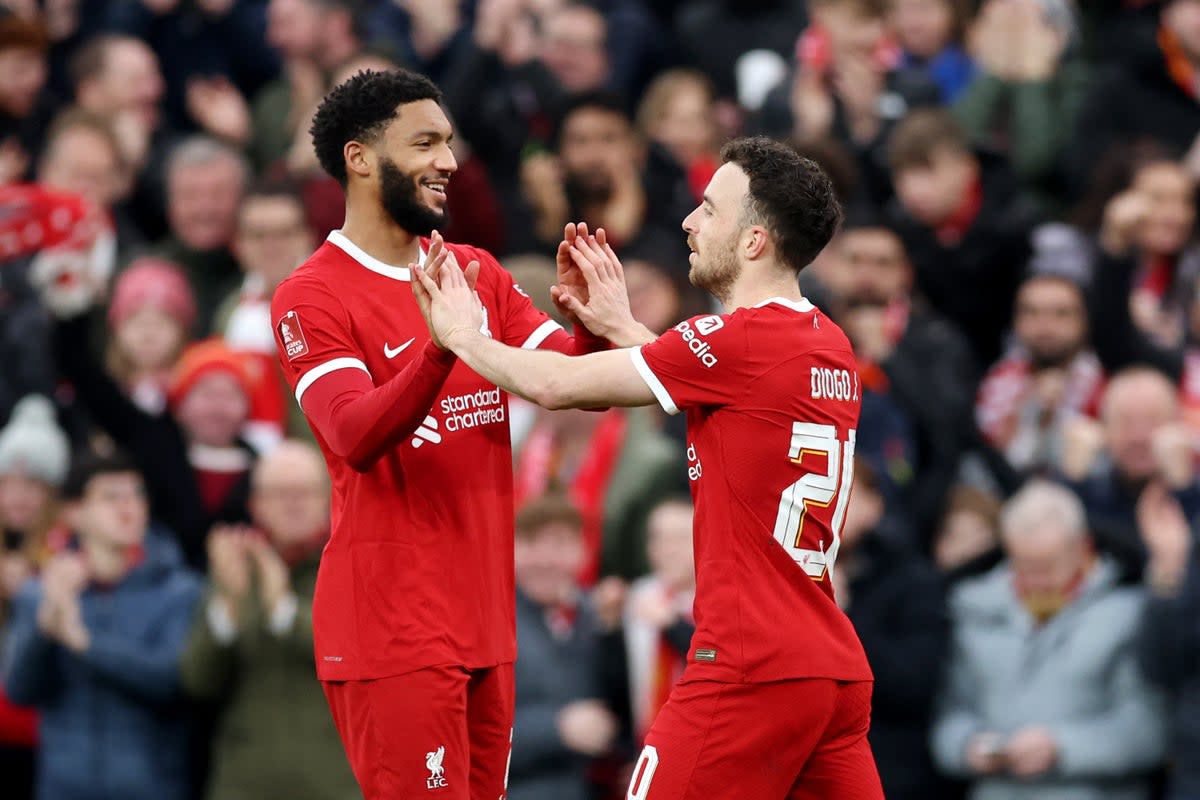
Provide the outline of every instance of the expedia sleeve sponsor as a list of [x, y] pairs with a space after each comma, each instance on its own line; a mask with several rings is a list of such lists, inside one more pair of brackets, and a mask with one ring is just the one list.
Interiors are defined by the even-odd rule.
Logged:
[[675, 328], [681, 335], [688, 348], [701, 362], [706, 368], [711, 368], [717, 364], [718, 358], [712, 351], [711, 345], [693, 329], [688, 320], [679, 323]]

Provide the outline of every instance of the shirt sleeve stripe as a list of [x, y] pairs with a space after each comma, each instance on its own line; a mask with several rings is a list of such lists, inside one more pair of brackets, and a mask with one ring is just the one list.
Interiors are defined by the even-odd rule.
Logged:
[[666, 413], [673, 415], [679, 413], [679, 409], [666, 388], [650, 368], [644, 358], [641, 347], [629, 349], [631, 359], [639, 375], [650, 389]]
[[553, 320], [545, 320], [538, 328], [533, 331], [521, 346], [521, 349], [536, 349], [553, 333], [558, 330], [562, 330], [562, 326]]
[[370, 375], [369, 371], [364, 363], [360, 359], [348, 357], [342, 357], [330, 360], [313, 368], [303, 375], [297, 384], [295, 394], [298, 404], [302, 404], [302, 398], [305, 392], [318, 380], [328, 374], [341, 369], [352, 368], [360, 369]]

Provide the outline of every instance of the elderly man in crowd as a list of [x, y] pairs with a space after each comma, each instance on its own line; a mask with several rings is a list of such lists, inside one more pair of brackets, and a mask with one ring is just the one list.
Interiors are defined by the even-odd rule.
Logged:
[[1090, 545], [1083, 506], [1067, 488], [1036, 480], [1013, 497], [1003, 512], [1002, 529], [1006, 560], [990, 573], [961, 584], [951, 597], [953, 651], [932, 732], [934, 758], [944, 771], [972, 780], [970, 800], [1147, 800], [1151, 797], [1148, 773], [1161, 761], [1165, 743], [1164, 711], [1158, 694], [1141, 675], [1133, 645], [1145, 598], [1142, 589], [1117, 585], [1118, 568], [1106, 558], [1096, 558]]

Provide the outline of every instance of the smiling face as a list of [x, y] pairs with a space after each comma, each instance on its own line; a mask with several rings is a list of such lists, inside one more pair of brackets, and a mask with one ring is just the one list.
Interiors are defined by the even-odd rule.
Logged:
[[397, 116], [371, 148], [375, 152], [378, 196], [383, 209], [397, 225], [413, 234], [428, 235], [436, 228], [444, 228], [447, 223], [446, 190], [451, 176], [458, 168], [450, 143], [454, 135], [450, 123], [441, 106], [435, 100], [421, 100], [400, 106]]

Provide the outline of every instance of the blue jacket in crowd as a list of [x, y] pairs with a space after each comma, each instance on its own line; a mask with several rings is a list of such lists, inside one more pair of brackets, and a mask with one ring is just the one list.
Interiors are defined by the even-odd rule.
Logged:
[[38, 768], [37, 800], [184, 800], [188, 790], [188, 762], [187, 719], [181, 699], [179, 661], [201, 591], [200, 580], [184, 568], [180, 549], [165, 535], [152, 533], [146, 539], [144, 560], [113, 587], [88, 587], [81, 596], [81, 612], [90, 636], [90, 649], [78, 656], [40, 632], [36, 619], [43, 588], [38, 580], [31, 581], [16, 597], [4, 653], [4, 687], [13, 702], [39, 709], [40, 758]]

